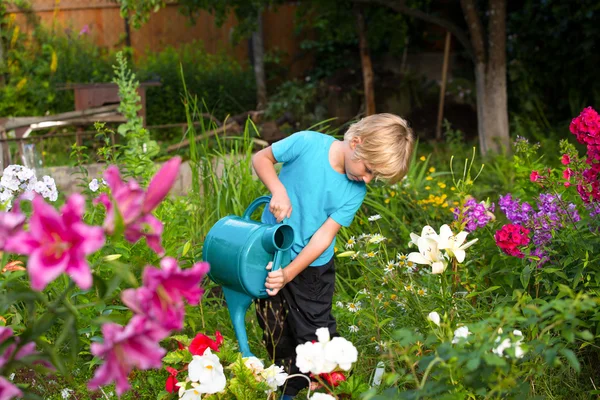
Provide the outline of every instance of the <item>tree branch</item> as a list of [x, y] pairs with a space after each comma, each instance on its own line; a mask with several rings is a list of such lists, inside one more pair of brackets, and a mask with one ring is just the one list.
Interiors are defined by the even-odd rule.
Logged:
[[461, 4], [467, 25], [469, 30], [474, 51], [474, 59], [475, 63], [486, 63], [486, 55], [482, 22], [477, 13], [474, 0], [461, 0]]
[[474, 62], [476, 61], [474, 49], [468, 36], [465, 31], [449, 20], [429, 14], [418, 9], [412, 8], [406, 5], [404, 0], [391, 1], [389, 0], [352, 0], [353, 2], [373, 5], [374, 4], [385, 6], [399, 13], [440, 26], [452, 33], [461, 44]]

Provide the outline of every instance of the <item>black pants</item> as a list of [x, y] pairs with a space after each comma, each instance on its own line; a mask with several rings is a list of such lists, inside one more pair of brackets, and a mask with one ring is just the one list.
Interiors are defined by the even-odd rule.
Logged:
[[[304, 270], [290, 282], [275, 296], [265, 299], [257, 299], [256, 304], [256, 311], [259, 323], [262, 329], [266, 348], [272, 360], [279, 366], [283, 366], [290, 375], [300, 373], [295, 363], [296, 357], [296, 346], [306, 342], [316, 340], [316, 329], [323, 327], [328, 327], [331, 337], [337, 336], [336, 322], [331, 312], [335, 281], [335, 271], [333, 257], [327, 264], [317, 267], [308, 267]], [[308, 382], [305, 378], [299, 377], [288, 380], [284, 389], [285, 394], [295, 396], [299, 391], [308, 386]]]

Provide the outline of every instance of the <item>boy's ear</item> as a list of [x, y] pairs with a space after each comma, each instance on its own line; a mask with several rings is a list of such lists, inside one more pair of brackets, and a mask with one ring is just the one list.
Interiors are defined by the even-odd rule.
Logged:
[[355, 149], [358, 144], [359, 146], [362, 142], [362, 139], [359, 137], [355, 136], [351, 139], [350, 143], [350, 147], [353, 151]]

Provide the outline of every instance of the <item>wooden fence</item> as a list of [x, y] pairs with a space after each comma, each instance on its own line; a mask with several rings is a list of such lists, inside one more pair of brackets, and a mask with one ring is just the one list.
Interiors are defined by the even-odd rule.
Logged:
[[[248, 42], [244, 41], [234, 46], [231, 42], [231, 33], [237, 22], [234, 16], [230, 16], [221, 27], [217, 27], [214, 17], [209, 12], [200, 12], [195, 24], [191, 24], [188, 18], [180, 13], [177, 4], [173, 2], [151, 16], [150, 20], [140, 30], [130, 29], [130, 40], [136, 57], [142, 57], [147, 52], [158, 52], [169, 46], [177, 46], [197, 40], [202, 41], [206, 50], [210, 53], [224, 51], [242, 63], [247, 63], [249, 59], [249, 49]], [[31, 0], [32, 10], [40, 19], [42, 23], [48, 26], [54, 25], [57, 30], [69, 30], [75, 34], [88, 35], [94, 43], [101, 47], [112, 49], [116, 49], [125, 45], [126, 29], [125, 21], [120, 16], [119, 5], [111, 0]], [[301, 76], [311, 64], [311, 57], [299, 57], [302, 38], [294, 33], [294, 24], [296, 5], [286, 4], [275, 9], [265, 11], [263, 15], [264, 28], [263, 32], [265, 51], [281, 51], [289, 56], [286, 62], [292, 76]], [[8, 11], [13, 14], [22, 31], [30, 32], [32, 27], [28, 25], [26, 16], [17, 7], [9, 6]]]

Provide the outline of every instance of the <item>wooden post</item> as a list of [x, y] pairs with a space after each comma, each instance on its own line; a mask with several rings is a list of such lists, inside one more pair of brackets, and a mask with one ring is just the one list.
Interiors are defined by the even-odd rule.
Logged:
[[442, 79], [441, 83], [438, 114], [436, 130], [436, 140], [442, 140], [442, 126], [444, 106], [445, 96], [447, 77], [447, 73], [449, 61], [450, 46], [451, 40], [451, 33], [447, 30], [445, 41], [444, 55], [442, 73]]

